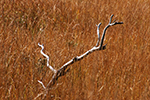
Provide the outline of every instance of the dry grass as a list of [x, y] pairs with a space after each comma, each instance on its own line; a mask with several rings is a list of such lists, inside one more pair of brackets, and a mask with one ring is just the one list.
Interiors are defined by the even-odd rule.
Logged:
[[107, 31], [105, 43], [107, 43], [107, 49], [103, 51], [97, 51], [91, 54], [84, 59], [70, 66], [71, 69], [69, 73], [59, 79], [57, 83], [62, 84], [57, 87], [52, 88], [46, 98], [49, 100], [53, 99], [58, 100], [150, 100], [150, 0], [129, 0], [123, 1], [115, 0], [117, 1], [107, 0], [42, 0], [33, 1], [31, 0], [0, 0], [0, 51], [0, 100], [32, 100], [42, 90], [42, 86], [36, 81], [41, 79], [44, 84], [47, 84], [51, 77], [52, 73], [46, 66], [45, 58], [40, 53], [40, 47], [37, 46], [38, 42], [44, 44], [46, 54], [50, 55], [50, 64], [56, 68], [58, 68], [73, 57], [81, 54], [90, 49], [95, 45], [97, 40], [96, 29], [96, 24], [102, 21], [100, 32], [107, 25], [111, 14], [115, 14], [114, 19], [125, 22], [124, 24], [111, 27]]

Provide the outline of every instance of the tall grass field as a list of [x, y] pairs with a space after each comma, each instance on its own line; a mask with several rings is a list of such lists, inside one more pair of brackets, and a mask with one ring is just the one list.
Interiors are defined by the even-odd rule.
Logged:
[[[96, 45], [97, 41], [97, 24], [101, 22], [102, 24], [100, 28], [100, 34], [102, 37], [103, 30], [108, 23], [111, 15], [114, 14], [113, 20], [122, 21], [124, 24], [112, 26], [107, 30], [104, 42], [107, 46], [105, 50], [95, 51], [81, 60], [69, 66], [70, 70], [67, 74], [59, 78], [54, 86], [50, 88], [45, 100], [150, 100], [150, 0], [1, 0], [0, 3], [0, 100], [33, 100], [37, 95], [43, 91], [42, 85], [38, 83], [38, 80], [42, 81], [46, 86], [52, 77], [53, 73], [46, 65], [46, 59], [40, 52], [41, 49], [38, 45], [38, 43], [44, 44], [44, 51], [50, 58], [50, 65], [57, 69], [74, 57], [79, 56]], [[36, 99], [41, 100], [43, 95]]]

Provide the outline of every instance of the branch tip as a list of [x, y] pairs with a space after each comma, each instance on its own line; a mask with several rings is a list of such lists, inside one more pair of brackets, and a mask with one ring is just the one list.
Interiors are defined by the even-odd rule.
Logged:
[[113, 13], [110, 18], [109, 24], [110, 23], [112, 22], [112, 18], [114, 15]]
[[38, 81], [42, 86], [45, 90], [46, 88], [43, 83], [44, 82], [42, 82], [38, 80]]
[[97, 30], [98, 40], [96, 46], [96, 48], [99, 44], [100, 39], [100, 35], [99, 30], [100, 26], [102, 23], [97, 24], [99, 25], [95, 25], [97, 26]]

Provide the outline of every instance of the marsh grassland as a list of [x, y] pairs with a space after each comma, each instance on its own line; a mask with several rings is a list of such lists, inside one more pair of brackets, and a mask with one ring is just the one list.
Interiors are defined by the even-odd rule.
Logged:
[[[67, 74], [61, 77], [57, 82], [58, 85], [53, 86], [45, 98], [48, 100], [150, 100], [150, 0], [128, 0], [124, 1], [118, 0], [115, 1], [109, 0], [39, 0], [1, 0], [0, 3], [0, 100], [32, 100], [43, 90], [42, 86], [36, 80], [41, 80], [46, 85], [54, 73], [46, 67], [46, 60], [40, 53], [41, 48], [38, 46], [38, 42], [44, 44], [44, 52], [50, 56], [50, 65], [57, 69], [75, 56], [81, 55], [95, 45], [97, 41], [96, 26], [99, 22], [102, 22], [100, 29], [101, 34], [106, 25], [109, 23], [109, 19], [112, 14], [114, 14], [114, 19], [125, 22], [123, 24], [110, 27], [107, 31], [104, 43], [105, 45], [107, 42], [107, 48], [102, 51], [96, 51], [80, 61], [69, 66], [70, 70]], [[40, 96], [37, 100], [41, 100]]]

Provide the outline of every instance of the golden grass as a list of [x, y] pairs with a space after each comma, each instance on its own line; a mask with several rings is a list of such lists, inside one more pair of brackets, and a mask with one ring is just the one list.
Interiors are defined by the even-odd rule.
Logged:
[[96, 24], [103, 22], [100, 28], [101, 34], [104, 27], [108, 24], [111, 14], [115, 14], [113, 19], [124, 22], [124, 24], [111, 27], [107, 30], [105, 42], [108, 44], [106, 50], [102, 51], [97, 51], [89, 55], [82, 60], [68, 67], [72, 68], [69, 73], [59, 79], [57, 83], [62, 84], [57, 87], [53, 87], [47, 95], [46, 99], [65, 100], [140, 100], [150, 100], [150, 24], [150, 0], [129, 0], [123, 1], [115, 0], [117, 1], [107, 0], [45, 0], [39, 0], [35, 1], [29, 0], [0, 0], [0, 51], [0, 100], [32, 100], [35, 96], [42, 91], [42, 87], [36, 80], [41, 80], [46, 85], [49, 81], [53, 73], [46, 66], [46, 60], [40, 53], [40, 47], [37, 46], [38, 42], [44, 44], [45, 50], [44, 52], [50, 56], [50, 65], [54, 66], [56, 69], [58, 68], [75, 56], [82, 54], [93, 47], [97, 43]]

